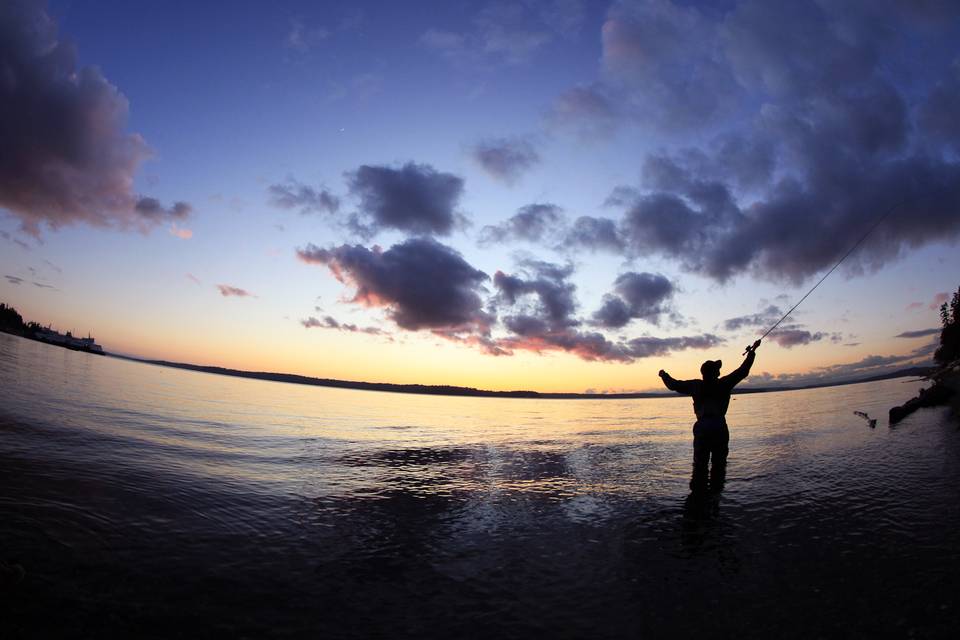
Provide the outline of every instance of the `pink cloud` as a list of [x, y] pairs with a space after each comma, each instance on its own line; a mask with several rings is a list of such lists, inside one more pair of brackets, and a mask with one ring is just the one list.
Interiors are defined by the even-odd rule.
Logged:
[[925, 306], [923, 302], [913, 302], [908, 305], [904, 308], [908, 311], [921, 309]]
[[929, 306], [930, 310], [935, 310], [939, 309], [941, 305], [947, 302], [948, 298], [948, 292], [941, 292], [934, 295], [933, 299]]
[[201, 286], [201, 282], [197, 277], [190, 273], [186, 273], [185, 277], [194, 283]]
[[190, 229], [182, 227], [178, 227], [176, 223], [172, 223], [170, 229], [170, 234], [181, 239], [187, 240], [191, 239], [193, 235], [193, 231]]

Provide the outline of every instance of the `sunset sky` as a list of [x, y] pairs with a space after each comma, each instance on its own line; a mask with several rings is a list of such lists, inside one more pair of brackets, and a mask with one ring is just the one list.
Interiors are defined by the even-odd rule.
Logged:
[[144, 0], [27, 2], [0, 3], [0, 297], [27, 318], [95, 337], [107, 351], [150, 358], [345, 379], [552, 391], [633, 391], [659, 388], [658, 369], [693, 378], [706, 357], [737, 365], [743, 348], [779, 318], [891, 207], [898, 205], [860, 248], [763, 345], [750, 382], [755, 385], [863, 376], [929, 361], [941, 302], [960, 282], [960, 2], [851, 2], [526, 0], [513, 2], [149, 2]]

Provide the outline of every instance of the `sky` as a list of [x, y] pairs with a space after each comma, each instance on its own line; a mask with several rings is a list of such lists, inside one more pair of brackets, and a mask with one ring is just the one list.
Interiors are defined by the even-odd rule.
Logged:
[[726, 371], [871, 228], [868, 238], [763, 344], [749, 383], [758, 386], [856, 378], [930, 361], [941, 304], [960, 282], [960, 4], [877, 0], [848, 2], [519, 0], [515, 2], [191, 2], [16, 0], [0, 4], [0, 297], [28, 319], [97, 338], [107, 351], [141, 357], [342, 379], [568, 392], [618, 392], [657, 389], [661, 367], [677, 378], [696, 378], [703, 359], [723, 359]]

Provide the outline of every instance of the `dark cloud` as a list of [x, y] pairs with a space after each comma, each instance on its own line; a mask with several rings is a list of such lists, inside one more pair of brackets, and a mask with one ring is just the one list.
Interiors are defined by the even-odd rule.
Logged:
[[275, 206], [285, 209], [294, 209], [299, 210], [301, 214], [318, 213], [338, 213], [340, 206], [340, 199], [324, 188], [316, 189], [291, 179], [284, 183], [273, 184], [268, 187], [270, 202]]
[[573, 224], [566, 232], [562, 244], [563, 248], [574, 249], [586, 249], [590, 251], [606, 251], [616, 253], [624, 251], [625, 247], [624, 239], [618, 231], [616, 222], [610, 218], [582, 216], [576, 219]]
[[15, 285], [19, 285], [23, 283], [25, 279], [15, 276], [5, 275], [6, 280], [11, 284]]
[[[520, 275], [508, 275], [499, 270], [494, 277], [494, 283], [500, 300], [510, 306], [516, 305], [524, 296], [533, 295], [536, 301], [528, 316], [522, 315], [516, 316], [516, 327], [529, 322], [524, 318], [534, 318], [553, 328], [569, 327], [580, 323], [572, 317], [578, 307], [575, 298], [576, 286], [567, 279], [573, 274], [574, 268], [572, 264], [560, 265], [542, 261], [530, 260], [521, 263], [521, 268], [525, 271]], [[510, 327], [510, 316], [504, 322]]]
[[354, 228], [363, 235], [370, 236], [383, 229], [393, 229], [419, 235], [449, 235], [460, 219], [457, 212], [457, 206], [463, 192], [464, 179], [452, 174], [439, 172], [429, 165], [410, 162], [399, 168], [364, 165], [346, 175], [350, 193], [359, 199], [360, 215], [353, 222]]
[[726, 319], [723, 324], [724, 329], [728, 331], [737, 331], [746, 327], [765, 328], [774, 324], [782, 315], [782, 311], [777, 305], [769, 305], [758, 313]]
[[713, 348], [725, 344], [726, 340], [710, 333], [697, 336], [688, 336], [663, 338], [655, 337], [639, 337], [627, 341], [627, 349], [631, 358], [643, 358], [668, 355], [673, 352], [691, 349], [698, 350]]
[[481, 245], [487, 245], [501, 243], [514, 240], [521, 240], [531, 242], [540, 242], [550, 235], [554, 234], [564, 224], [564, 217], [559, 206], [547, 203], [538, 203], [524, 206], [519, 209], [515, 215], [498, 225], [482, 227], [478, 240]]
[[165, 208], [154, 199], [138, 197], [133, 191], [134, 177], [140, 165], [153, 154], [141, 136], [124, 132], [128, 109], [127, 99], [94, 67], [77, 68], [77, 53], [72, 45], [59, 39], [57, 27], [40, 2], [14, 0], [0, 3], [0, 64], [3, 68], [0, 83], [0, 138], [3, 142], [3, 152], [0, 156], [0, 205], [18, 218], [24, 231], [38, 238], [43, 224], [53, 229], [80, 222], [100, 227], [132, 228], [145, 231], [170, 220], [185, 217], [190, 206], [180, 202]]
[[621, 230], [629, 249], [637, 255], [662, 255], [677, 260], [684, 268], [722, 281], [748, 270], [763, 278], [798, 282], [833, 265], [893, 205], [900, 204], [851, 259], [850, 268], [874, 270], [911, 248], [960, 236], [960, 165], [921, 156], [883, 161], [866, 173], [862, 165], [869, 161], [838, 160], [826, 147], [832, 139], [807, 140], [824, 146], [811, 161], [806, 182], [785, 177], [745, 211], [738, 206], [727, 184], [693, 177], [687, 168], [675, 162], [648, 179], [659, 188], [638, 197], [624, 215]]
[[[490, 297], [484, 286], [489, 276], [469, 265], [458, 252], [430, 238], [412, 238], [385, 250], [349, 244], [327, 249], [311, 245], [297, 251], [302, 262], [325, 265], [338, 280], [355, 287], [352, 303], [384, 309], [398, 327], [408, 330], [429, 330], [437, 336], [479, 349], [491, 355], [511, 355], [517, 351], [565, 351], [586, 360], [625, 362], [686, 349], [703, 349], [722, 344], [724, 339], [711, 335], [660, 338], [647, 336], [614, 342], [599, 332], [583, 330], [583, 321], [577, 317], [576, 287], [570, 280], [574, 267], [535, 260], [521, 261], [515, 274], [498, 271], [493, 278], [495, 293]], [[620, 280], [620, 294], [633, 305], [631, 312], [652, 316], [660, 314], [667, 297], [662, 294], [659, 276], [634, 278], [642, 274], [630, 274]], [[349, 331], [377, 332], [341, 322], [332, 317], [309, 317], [300, 322], [307, 328], [325, 328]], [[502, 326], [498, 336], [492, 331]]]
[[805, 345], [822, 340], [831, 336], [823, 332], [811, 332], [796, 325], [787, 325], [778, 328], [769, 334], [767, 339], [772, 341], [784, 348], [791, 348], [797, 346]]
[[[576, 105], [566, 111], [590, 123], [614, 114], [662, 137], [661, 130], [683, 130], [682, 140], [699, 139], [698, 145], [668, 148], [651, 155], [643, 164], [641, 185], [616, 188], [608, 203], [625, 209], [618, 233], [629, 256], [661, 256], [675, 260], [685, 269], [722, 282], [744, 273], [771, 280], [797, 283], [832, 266], [892, 206], [899, 205], [846, 263], [847, 274], [876, 270], [917, 247], [936, 242], [955, 242], [960, 236], [960, 163], [956, 155], [960, 129], [955, 114], [960, 106], [960, 63], [955, 60], [960, 21], [940, 21], [936, 26], [908, 3], [776, 3], [745, 0], [707, 8], [666, 0], [614, 3], [602, 30], [604, 76], [588, 89], [579, 86], [559, 100]], [[924, 50], [922, 69], [914, 51]]]
[[223, 297], [255, 297], [253, 294], [241, 288], [236, 287], [224, 284], [217, 284], [215, 286]]
[[598, 332], [582, 332], [577, 327], [582, 323], [574, 317], [577, 307], [574, 284], [568, 281], [573, 272], [573, 265], [559, 265], [541, 261], [526, 261], [521, 263], [521, 272], [512, 276], [499, 270], [494, 277], [494, 285], [498, 291], [494, 304], [506, 313], [501, 320], [509, 335], [497, 341], [498, 347], [507, 354], [520, 350], [539, 352], [558, 350], [572, 353], [586, 360], [630, 360], [629, 356], [617, 345]]
[[338, 280], [356, 287], [352, 302], [386, 309], [389, 316], [399, 327], [410, 330], [430, 329], [450, 332], [487, 333], [494, 319], [483, 310], [483, 303], [480, 295], [489, 277], [467, 263], [456, 250], [428, 238], [414, 238], [393, 246], [385, 252], [377, 247], [371, 250], [359, 245], [343, 245], [329, 249], [322, 249], [311, 244], [297, 252], [300, 259], [307, 263], [325, 265]]
[[940, 335], [942, 329], [938, 328], [927, 329], [910, 331], [906, 331], [896, 335], [897, 338], [918, 338], [936, 335]]
[[[712, 335], [662, 338], [656, 337], [641, 337], [628, 340], [612, 341], [600, 332], [582, 330], [582, 321], [576, 317], [575, 285], [568, 281], [573, 272], [573, 265], [560, 265], [539, 261], [525, 261], [520, 264], [520, 274], [508, 274], [498, 271], [493, 278], [497, 293], [493, 304], [503, 313], [502, 322], [510, 334], [493, 342], [501, 353], [508, 354], [521, 350], [537, 352], [561, 351], [573, 354], [585, 360], [628, 362], [680, 350], [706, 348], [723, 343], [722, 339]], [[654, 307], [643, 307], [655, 299], [665, 300], [658, 277], [634, 278], [641, 274], [626, 274], [621, 281], [623, 292], [638, 311], [653, 314]]]
[[331, 316], [327, 315], [321, 319], [311, 316], [299, 322], [306, 328], [323, 328], [356, 333], [364, 333], [372, 335], [379, 335], [384, 332], [376, 327], [361, 327], [355, 324], [349, 323], [341, 323]]
[[192, 207], [188, 203], [182, 202], [177, 202], [173, 205], [169, 207], [164, 207], [156, 198], [148, 197], [139, 197], [134, 206], [136, 212], [146, 219], [158, 221], [167, 220], [182, 220], [187, 218], [192, 212]]
[[614, 293], [605, 295], [603, 305], [593, 316], [593, 320], [596, 325], [609, 328], [621, 328], [634, 319], [642, 319], [654, 324], [659, 324], [662, 315], [671, 313], [670, 303], [675, 291], [673, 283], [661, 274], [627, 272], [617, 277], [614, 284]]
[[540, 162], [540, 156], [531, 142], [521, 138], [498, 138], [481, 141], [471, 149], [471, 155], [487, 173], [496, 179], [510, 185], [515, 184], [523, 175]]

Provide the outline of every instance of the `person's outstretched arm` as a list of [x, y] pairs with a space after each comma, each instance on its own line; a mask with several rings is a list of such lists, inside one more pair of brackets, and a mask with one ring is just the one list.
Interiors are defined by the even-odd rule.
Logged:
[[682, 381], [672, 378], [668, 373], [660, 369], [659, 374], [665, 386], [669, 389], [676, 392], [689, 395], [693, 393], [693, 381]]
[[748, 353], [742, 364], [735, 370], [723, 378], [723, 381], [728, 384], [731, 388], [743, 380], [748, 376], [756, 356], [755, 351], [761, 342], [759, 340], [751, 347], [747, 349]]

